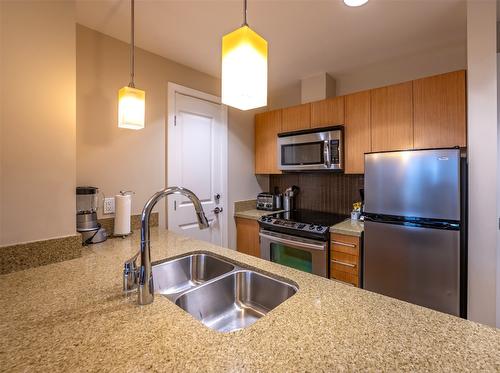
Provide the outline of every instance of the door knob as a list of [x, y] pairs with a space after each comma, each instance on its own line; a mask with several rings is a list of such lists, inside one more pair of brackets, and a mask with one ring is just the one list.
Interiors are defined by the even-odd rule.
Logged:
[[212, 211], [213, 213], [218, 214], [222, 212], [223, 210], [223, 208], [221, 207], [217, 207], [213, 210]]

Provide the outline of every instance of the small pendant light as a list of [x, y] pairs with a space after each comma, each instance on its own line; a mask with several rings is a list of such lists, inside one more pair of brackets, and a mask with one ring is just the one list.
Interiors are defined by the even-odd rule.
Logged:
[[134, 12], [134, 0], [131, 0], [131, 32], [130, 55], [130, 80], [129, 85], [120, 89], [118, 93], [118, 127], [120, 128], [135, 129], [136, 130], [144, 128], [145, 118], [145, 91], [135, 88], [135, 57]]
[[223, 37], [222, 42], [222, 102], [227, 105], [243, 110], [253, 109], [267, 105], [268, 55], [268, 48], [267, 41], [251, 29], [247, 23], [247, 0], [244, 0], [244, 21], [241, 27]]

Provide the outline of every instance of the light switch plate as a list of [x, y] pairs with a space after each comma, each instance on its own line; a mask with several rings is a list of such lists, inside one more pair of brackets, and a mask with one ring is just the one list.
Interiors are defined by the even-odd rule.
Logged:
[[104, 202], [103, 213], [106, 214], [111, 214], [115, 212], [115, 201], [114, 197], [106, 197], [108, 198], [104, 198]]

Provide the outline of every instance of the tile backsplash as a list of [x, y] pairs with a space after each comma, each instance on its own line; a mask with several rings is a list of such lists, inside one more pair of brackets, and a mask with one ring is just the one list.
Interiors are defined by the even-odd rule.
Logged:
[[363, 188], [364, 180], [364, 175], [350, 175], [338, 173], [287, 173], [279, 175], [270, 175], [270, 188], [269, 189], [272, 193], [277, 186], [282, 194], [288, 186], [295, 185], [299, 187], [300, 191], [296, 198], [296, 208], [307, 209], [348, 215], [351, 212], [353, 203], [361, 200], [359, 189]]

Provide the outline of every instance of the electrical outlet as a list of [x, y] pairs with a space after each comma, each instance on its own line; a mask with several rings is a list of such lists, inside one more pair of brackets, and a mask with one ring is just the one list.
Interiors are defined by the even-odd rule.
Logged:
[[106, 214], [111, 214], [115, 212], [115, 201], [114, 197], [107, 197], [109, 198], [104, 198], [104, 204], [103, 213]]

